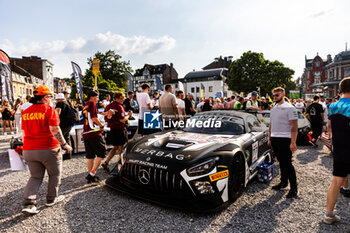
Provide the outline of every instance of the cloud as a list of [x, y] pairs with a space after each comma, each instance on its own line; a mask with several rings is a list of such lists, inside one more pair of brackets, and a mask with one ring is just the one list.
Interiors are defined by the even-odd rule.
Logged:
[[105, 33], [98, 33], [94, 38], [90, 39], [79, 38], [67, 41], [61, 40], [57, 40], [49, 42], [34, 42], [24, 43], [17, 45], [8, 40], [4, 39], [4, 43], [0, 43], [0, 47], [3, 48], [11, 54], [28, 55], [32, 55], [34, 54], [40, 56], [56, 53], [88, 53], [90, 54], [99, 51], [103, 52], [111, 49], [122, 55], [134, 55], [132, 54], [141, 55], [167, 51], [175, 47], [176, 41], [175, 39], [167, 35], [157, 38], [149, 38], [145, 36], [139, 36], [127, 37], [109, 32]]
[[310, 15], [309, 18], [317, 18], [323, 16], [332, 12], [332, 10], [328, 10], [330, 11], [321, 11], [317, 13]]
[[12, 57], [32, 56], [33, 55], [41, 57], [50, 61], [54, 64], [54, 76], [64, 77], [68, 77], [71, 72], [70, 61], [75, 61], [79, 63], [82, 69], [87, 68], [86, 59], [98, 51], [105, 52], [110, 49], [115, 51], [123, 57], [135, 58], [156, 53], [162, 54], [174, 48], [176, 44], [176, 40], [168, 35], [165, 35], [158, 38], [151, 38], [144, 36], [137, 36], [127, 37], [109, 32], [105, 33], [99, 33], [90, 39], [78, 38], [70, 40], [56, 40], [47, 42], [25, 41], [17, 44], [7, 39], [0, 41], [0, 48], [2, 49]]

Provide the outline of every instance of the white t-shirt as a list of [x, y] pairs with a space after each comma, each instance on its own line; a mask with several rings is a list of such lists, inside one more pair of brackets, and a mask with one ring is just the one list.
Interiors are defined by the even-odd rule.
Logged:
[[104, 106], [105, 108], [109, 103], [110, 105], [110, 101], [109, 101], [105, 99], [102, 101], [102, 103]]
[[178, 99], [176, 99], [178, 110], [180, 120], [181, 119], [183, 119], [182, 109], [183, 111], [185, 108], [185, 104], [184, 100], [176, 98]]
[[321, 104], [323, 108], [324, 112], [324, 120], [327, 124], [328, 122], [328, 111], [327, 106], [325, 102], [319, 101], [319, 104]]
[[142, 120], [143, 120], [143, 113], [146, 111], [150, 111], [149, 107], [147, 105], [151, 103], [151, 100], [148, 94], [149, 93], [143, 93], [141, 92], [136, 94], [137, 101], [139, 105], [139, 119]]
[[21, 107], [22, 111], [24, 111], [33, 104], [29, 102], [26, 102], [22, 104]]
[[205, 101], [201, 102], [198, 104], [197, 105], [196, 110], [197, 112], [201, 112], [202, 110], [202, 106], [203, 106], [205, 102], [203, 102]]
[[290, 120], [297, 120], [298, 118], [298, 114], [294, 106], [286, 102], [280, 105], [276, 104], [271, 111], [270, 116], [271, 133], [271, 137], [291, 138], [291, 129]]

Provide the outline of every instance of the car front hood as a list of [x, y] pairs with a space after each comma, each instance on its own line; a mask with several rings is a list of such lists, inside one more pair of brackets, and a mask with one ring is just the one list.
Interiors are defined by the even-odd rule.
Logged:
[[179, 171], [191, 165], [210, 157], [218, 155], [218, 150], [222, 151], [222, 147], [226, 147], [227, 151], [232, 150], [238, 147], [237, 142], [242, 139], [242, 136], [226, 135], [201, 134], [195, 133], [189, 133], [181, 131], [173, 131], [163, 134], [156, 134], [141, 140], [127, 153], [126, 160], [131, 163], [141, 164], [141, 165], [157, 167], [163, 167], [167, 169], [175, 170]]

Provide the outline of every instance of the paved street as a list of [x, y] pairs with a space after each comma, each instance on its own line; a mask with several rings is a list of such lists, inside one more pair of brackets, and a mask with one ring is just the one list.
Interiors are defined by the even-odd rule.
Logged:
[[[25, 185], [28, 179], [28, 171], [12, 172], [9, 168], [9, 162], [7, 152], [9, 145], [8, 138], [0, 138], [0, 230], [6, 232], [320, 232], [349, 232], [350, 228], [348, 223], [350, 219], [349, 207], [350, 199], [340, 196], [337, 207], [337, 212], [344, 220], [332, 226], [325, 225], [321, 222], [324, 212], [326, 200], [326, 191], [331, 180], [332, 159], [326, 147], [315, 149], [308, 147], [300, 147], [295, 155], [295, 162], [299, 185], [300, 195], [298, 199], [290, 200], [286, 199], [287, 190], [276, 192], [270, 189], [268, 185], [256, 181], [251, 182], [241, 197], [234, 203], [219, 213], [205, 215], [189, 213], [162, 207], [135, 199], [111, 190], [102, 185], [96, 186], [85, 185], [85, 178], [86, 172], [84, 155], [75, 155], [73, 159], [64, 162], [63, 169], [63, 175], [60, 193], [66, 195], [66, 200], [56, 206], [48, 208], [44, 206], [47, 181], [46, 177], [41, 188], [38, 201], [41, 212], [35, 216], [25, 216], [21, 214], [21, 201]], [[102, 170], [97, 173], [104, 179], [109, 176]], [[279, 180], [275, 178], [271, 184], [276, 184]]]

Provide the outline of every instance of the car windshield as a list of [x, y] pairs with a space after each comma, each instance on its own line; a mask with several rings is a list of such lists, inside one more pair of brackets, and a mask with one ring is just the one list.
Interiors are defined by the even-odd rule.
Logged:
[[201, 115], [199, 116], [195, 116], [187, 120], [186, 125], [184, 129], [185, 132], [212, 134], [236, 135], [244, 134], [245, 132], [244, 122], [242, 118], [229, 116], [215, 116]]

